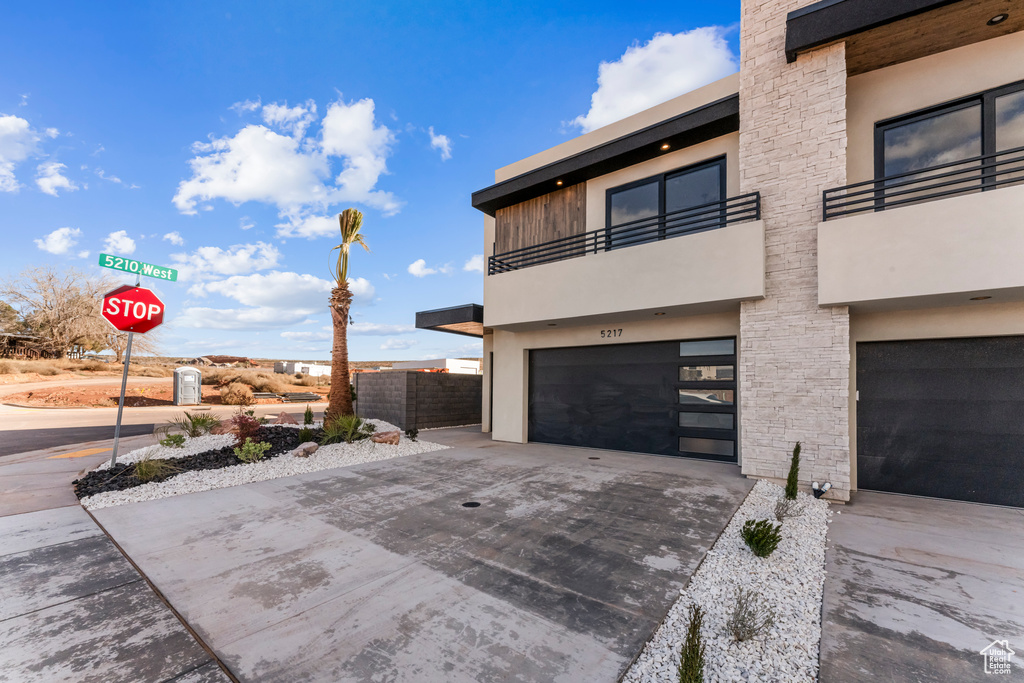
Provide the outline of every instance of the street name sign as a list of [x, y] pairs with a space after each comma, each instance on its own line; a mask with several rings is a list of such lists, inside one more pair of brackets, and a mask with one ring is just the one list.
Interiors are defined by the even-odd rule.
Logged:
[[176, 281], [178, 273], [176, 269], [158, 266], [123, 257], [106, 254], [99, 254], [99, 266], [119, 270], [135, 274], [170, 281]]
[[127, 332], [145, 333], [162, 324], [164, 315], [164, 304], [151, 290], [136, 286], [124, 285], [108, 293], [104, 296], [101, 314], [116, 330]]

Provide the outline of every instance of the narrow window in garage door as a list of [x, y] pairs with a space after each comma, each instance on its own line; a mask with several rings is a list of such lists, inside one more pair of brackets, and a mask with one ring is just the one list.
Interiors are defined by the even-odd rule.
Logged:
[[677, 441], [680, 454], [693, 457], [733, 461], [737, 460], [736, 445], [736, 359], [734, 338], [680, 342], [677, 390]]

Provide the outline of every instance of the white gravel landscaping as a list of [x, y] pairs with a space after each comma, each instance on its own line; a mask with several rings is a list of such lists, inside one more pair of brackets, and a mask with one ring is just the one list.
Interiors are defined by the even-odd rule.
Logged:
[[[802, 493], [797, 498], [803, 505], [802, 515], [784, 520], [778, 547], [768, 558], [757, 558], [744, 543], [740, 531], [747, 519], [775, 521], [774, 504], [783, 494], [783, 487], [761, 480], [755, 485], [703, 562], [633, 666], [622, 680], [627, 683], [677, 682], [681, 645], [685, 638], [689, 604], [698, 603], [705, 611], [702, 633], [706, 645], [705, 682], [728, 683], [747, 681], [786, 682], [815, 681], [817, 677], [826, 534], [831, 512], [827, 502]], [[775, 623], [767, 634], [741, 643], [734, 640], [725, 623], [733, 611], [737, 586], [758, 591], [775, 613]]]
[[[309, 457], [297, 457], [287, 453], [259, 462], [216, 469], [184, 472], [162, 482], [153, 482], [127, 489], [102, 493], [80, 499], [83, 507], [91, 510], [262, 481], [445, 449], [449, 446], [419, 440], [413, 441], [402, 435], [398, 445], [378, 444], [367, 439], [348, 444], [344, 443], [322, 446]], [[234, 442], [234, 435], [206, 435], [187, 439], [183, 448], [170, 448], [156, 445], [138, 449], [118, 457], [118, 464], [130, 464], [148, 456], [152, 458], [180, 458], [227, 446]], [[366, 420], [376, 426], [376, 433], [398, 430], [396, 426], [381, 420]], [[95, 469], [105, 469], [110, 466], [108, 461]], [[299, 429], [297, 425], [280, 425]]]

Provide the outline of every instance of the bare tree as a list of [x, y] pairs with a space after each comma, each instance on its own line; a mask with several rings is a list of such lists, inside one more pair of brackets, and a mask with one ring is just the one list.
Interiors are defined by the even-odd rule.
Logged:
[[0, 295], [16, 309], [28, 332], [38, 337], [41, 346], [63, 358], [77, 344], [94, 346], [106, 333], [107, 324], [100, 315], [102, 296], [113, 286], [111, 280], [103, 278], [91, 278], [83, 272], [73, 268], [59, 271], [51, 266], [29, 267], [15, 278], [5, 281], [0, 288]]
[[[118, 364], [122, 363], [127, 344], [128, 333], [115, 330], [112, 326], [107, 325], [108, 330], [100, 345], [114, 352]], [[159, 339], [156, 332], [151, 331], [145, 334], [138, 334], [134, 336], [132, 349], [134, 358], [137, 354], [144, 355], [156, 355], [159, 351]]]

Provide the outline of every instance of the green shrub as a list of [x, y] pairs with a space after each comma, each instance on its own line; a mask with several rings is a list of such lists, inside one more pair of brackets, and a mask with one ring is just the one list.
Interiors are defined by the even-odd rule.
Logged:
[[272, 446], [269, 442], [256, 442], [247, 437], [242, 445], [234, 448], [234, 453], [238, 459], [245, 463], [252, 463], [261, 460]]
[[418, 429], [414, 428], [411, 428], [405, 431], [405, 433], [410, 440], [416, 442], [418, 434]]
[[135, 463], [133, 470], [134, 476], [141, 481], [145, 483], [153, 481], [162, 481], [181, 470], [181, 469], [164, 459], [157, 459], [145, 458]]
[[329, 422], [325, 422], [320, 443], [324, 445], [343, 442], [348, 443], [369, 438], [375, 430], [375, 426], [365, 422], [360, 418], [354, 415], [339, 415]]
[[732, 613], [727, 621], [726, 625], [736, 641], [743, 642], [766, 633], [775, 624], [775, 615], [772, 609], [762, 604], [762, 596], [755, 591], [742, 588], [738, 588], [736, 592], [736, 602]]
[[160, 440], [159, 444], [165, 447], [178, 448], [183, 447], [185, 442], [185, 436], [181, 434], [172, 434], [174, 435], [169, 435], [165, 438]]
[[300, 443], [305, 443], [310, 442], [314, 440], [315, 433], [311, 428], [307, 427], [299, 428], [298, 434], [298, 438]]
[[706, 646], [702, 638], [701, 632], [703, 621], [703, 610], [699, 605], [691, 604], [689, 608], [687, 634], [681, 650], [679, 670], [679, 683], [704, 683], [705, 650]]
[[197, 413], [193, 414], [186, 411], [182, 415], [171, 420], [159, 430], [165, 432], [171, 429], [179, 429], [187, 436], [191, 438], [197, 437], [209, 433], [214, 428], [220, 425], [221, 421], [217, 417], [210, 413]]
[[797, 495], [799, 470], [800, 453], [801, 447], [800, 442], [797, 442], [794, 448], [789, 471], [785, 488], [785, 497], [790, 500], [795, 500]]
[[312, 425], [314, 421], [314, 415], [311, 407], [307, 404], [304, 414], [303, 421], [303, 425]]
[[767, 520], [747, 520], [742, 528], [742, 536], [744, 541], [754, 554], [759, 557], [769, 557], [777, 547], [781, 539], [781, 524], [776, 525]]

